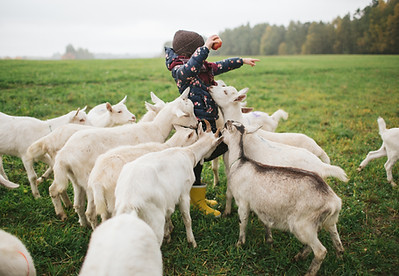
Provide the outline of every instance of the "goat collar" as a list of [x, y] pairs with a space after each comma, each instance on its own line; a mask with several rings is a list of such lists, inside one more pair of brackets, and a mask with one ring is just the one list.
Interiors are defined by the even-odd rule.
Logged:
[[23, 256], [27, 264], [27, 275], [29, 276], [30, 272], [30, 268], [28, 260], [24, 253], [20, 252], [22, 251], [16, 251]]

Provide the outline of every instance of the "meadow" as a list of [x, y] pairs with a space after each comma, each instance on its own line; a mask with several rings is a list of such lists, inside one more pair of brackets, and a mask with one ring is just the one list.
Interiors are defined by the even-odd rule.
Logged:
[[[346, 251], [342, 259], [337, 259], [329, 236], [324, 230], [318, 236], [328, 251], [318, 275], [396, 275], [399, 271], [399, 188], [394, 188], [387, 182], [384, 167], [387, 158], [374, 159], [361, 173], [355, 170], [369, 151], [378, 149], [381, 144], [377, 122], [378, 115], [385, 119], [388, 128], [399, 127], [399, 56], [321, 55], [317, 56], [291, 56], [261, 57], [257, 67], [244, 67], [217, 77], [239, 89], [249, 87], [247, 105], [270, 114], [280, 108], [289, 113], [288, 121], [280, 121], [277, 132], [302, 132], [315, 139], [330, 157], [332, 164], [342, 167], [351, 179], [346, 183], [330, 178], [326, 181], [342, 200], [343, 204], [337, 228]], [[98, 104], [108, 101], [114, 105], [127, 95], [127, 106], [139, 119], [146, 111], [143, 101], [150, 101], [150, 90], [165, 101], [172, 101], [179, 94], [162, 58], [151, 59], [68, 61], [40, 61], [0, 60], [0, 111], [10, 115], [36, 117], [40, 119], [47, 119], [62, 115], [76, 108], [88, 105], [88, 110]], [[243, 247], [236, 248], [239, 230], [237, 210], [235, 206], [231, 216], [217, 218], [207, 217], [192, 208], [193, 231], [198, 245], [195, 249], [188, 245], [183, 222], [178, 210], [173, 215], [174, 230], [171, 244], [162, 244], [164, 275], [299, 275], [306, 273], [314, 254], [303, 261], [294, 262], [293, 257], [303, 247], [292, 234], [274, 230], [274, 244], [266, 244], [264, 228], [255, 215], [251, 216], [247, 229], [247, 242]], [[4, 155], [3, 162], [9, 180], [21, 184], [17, 190], [10, 190], [0, 187], [0, 228], [17, 236], [25, 243], [34, 260], [38, 275], [77, 275], [84, 259], [92, 229], [79, 227], [77, 216], [72, 209], [67, 210], [68, 219], [62, 223], [56, 216], [48, 193], [51, 177], [38, 187], [42, 197], [36, 200], [32, 196], [26, 174], [20, 159]], [[212, 173], [208, 162], [203, 173], [204, 182], [208, 183], [207, 197], [218, 200], [217, 210], [224, 211], [226, 184], [224, 165], [220, 166], [221, 184], [212, 188]], [[38, 174], [44, 173], [46, 166], [39, 162], [35, 167]], [[393, 170], [394, 179], [399, 183], [399, 164]], [[71, 198], [73, 194], [71, 186], [68, 191]], [[210, 61], [218, 60], [211, 56]]]

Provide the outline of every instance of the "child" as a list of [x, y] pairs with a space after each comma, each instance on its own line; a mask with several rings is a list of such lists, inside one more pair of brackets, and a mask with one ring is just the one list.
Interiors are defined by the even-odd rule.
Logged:
[[[198, 120], [209, 120], [213, 132], [216, 132], [216, 120], [218, 117], [218, 108], [216, 104], [209, 93], [209, 87], [217, 84], [214, 80], [214, 76], [240, 67], [244, 64], [254, 66], [258, 59], [248, 58], [231, 58], [213, 63], [207, 62], [206, 60], [213, 45], [221, 40], [218, 35], [212, 35], [205, 43], [202, 36], [197, 33], [183, 30], [180, 30], [175, 33], [172, 44], [172, 48], [165, 48], [166, 56], [166, 66], [171, 72], [181, 94], [187, 87], [190, 87], [189, 99], [194, 103], [194, 112]], [[198, 164], [194, 169], [196, 179], [190, 192], [191, 200], [193, 204], [206, 214], [211, 214], [216, 217], [220, 216], [220, 212], [209, 207], [208, 204], [214, 205], [218, 202], [205, 199], [206, 185], [201, 182], [201, 177], [202, 165]], [[227, 151], [227, 145], [223, 143], [212, 153], [212, 156], [207, 161], [213, 159]]]

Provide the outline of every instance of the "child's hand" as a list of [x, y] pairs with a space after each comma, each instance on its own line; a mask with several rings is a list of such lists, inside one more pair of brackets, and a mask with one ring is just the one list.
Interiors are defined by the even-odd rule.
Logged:
[[213, 35], [209, 37], [205, 43], [205, 45], [209, 50], [212, 49], [213, 44], [219, 40], [220, 39], [218, 35]]
[[255, 62], [261, 61], [259, 59], [247, 58], [243, 58], [243, 63], [251, 66], [252, 67], [256, 65]]

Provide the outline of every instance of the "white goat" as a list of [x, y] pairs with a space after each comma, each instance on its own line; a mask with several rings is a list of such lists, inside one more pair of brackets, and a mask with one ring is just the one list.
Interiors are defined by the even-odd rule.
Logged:
[[[69, 124], [61, 127], [34, 142], [27, 150], [27, 159], [35, 161], [43, 159], [44, 155], [48, 155], [50, 161], [49, 168], [41, 177], [36, 180], [36, 183], [39, 184], [51, 174], [54, 163], [56, 153], [63, 147], [68, 139], [77, 131], [101, 126], [105, 127], [109, 127], [131, 123], [134, 121], [129, 114], [131, 114], [126, 108], [124, 104], [126, 97], [119, 103], [112, 107], [112, 111], [105, 111], [104, 114], [108, 114], [104, 120], [109, 123], [103, 124], [99, 118], [95, 118], [94, 114], [102, 118], [101, 111], [91, 115], [93, 126], [86, 126], [73, 124]], [[144, 116], [148, 118], [148, 120], [153, 119], [165, 103], [157, 97], [151, 92], [151, 96], [154, 100], [164, 103], [158, 105], [152, 109], [149, 109]], [[99, 109], [96, 108], [105, 104], [101, 104], [92, 109]], [[95, 125], [96, 122], [99, 125]]]
[[79, 217], [79, 221], [82, 226], [89, 225], [85, 215], [85, 201], [87, 184], [88, 178], [98, 156], [113, 148], [123, 145], [133, 145], [145, 142], [164, 142], [168, 136], [172, 129], [174, 124], [191, 127], [195, 127], [198, 122], [193, 112], [193, 104], [188, 98], [188, 88], [181, 96], [166, 105], [157, 115], [152, 122], [145, 122], [109, 128], [102, 128], [85, 130], [79, 131], [71, 136], [64, 146], [56, 155], [54, 167], [54, 180], [49, 189], [56, 212], [63, 220], [66, 216], [58, 196], [67, 190], [68, 184], [68, 179], [70, 179], [74, 188], [74, 207]]
[[137, 275], [145, 275], [158, 276], [162, 275], [162, 255], [155, 235], [152, 229], [143, 221], [134, 215], [126, 214], [122, 214], [111, 219], [103, 223], [92, 233], [87, 253], [79, 275], [82, 276], [101, 276], [116, 275], [120, 276]]
[[394, 165], [399, 158], [399, 128], [395, 128], [387, 129], [386, 124], [383, 118], [379, 117], [377, 121], [379, 128], [379, 133], [383, 141], [382, 145], [379, 150], [374, 151], [370, 151], [367, 156], [361, 163], [358, 168], [358, 171], [361, 171], [371, 160], [379, 158], [387, 155], [388, 160], [384, 165], [386, 172], [388, 182], [394, 187], [398, 185], [393, 181], [392, 170]]
[[[223, 115], [225, 121], [232, 120], [242, 123], [247, 126], [241, 110], [241, 102], [246, 99], [246, 93], [248, 92], [248, 88], [244, 88], [238, 92], [234, 87], [230, 86], [226, 87], [218, 86], [212, 86], [210, 89], [210, 93], [217, 104], [222, 111]], [[277, 133], [261, 130], [258, 133], [264, 138], [273, 141], [307, 149], [308, 150], [317, 156], [324, 162], [328, 164], [330, 163], [330, 159], [323, 149], [311, 138], [304, 134], [300, 133]]]
[[[21, 158], [24, 166], [27, 173], [33, 195], [37, 199], [40, 195], [36, 183], [37, 176], [33, 168], [33, 163], [27, 160], [26, 152], [28, 147], [35, 141], [53, 131], [60, 126], [70, 123], [87, 124], [87, 116], [84, 110], [77, 109], [79, 110], [72, 111], [65, 115], [44, 121], [32, 117], [18, 116], [11, 116], [0, 112], [0, 172], [6, 180], [7, 178], [3, 168], [2, 159], [3, 154], [15, 156]], [[45, 158], [43, 161], [48, 162]]]
[[195, 248], [197, 245], [192, 230], [190, 212], [190, 191], [195, 179], [193, 168], [202, 160], [210, 155], [217, 146], [222, 142], [223, 138], [219, 136], [219, 131], [213, 134], [208, 122], [206, 132], [203, 132], [201, 123], [198, 128], [198, 140], [193, 144], [184, 148], [178, 147], [171, 148], [158, 152], [148, 153], [125, 165], [120, 173], [115, 191], [115, 209], [116, 215], [127, 213], [137, 213], [140, 218], [147, 222], [156, 234], [160, 247], [164, 237], [169, 240], [170, 231], [165, 230], [170, 223], [172, 213], [174, 212], [175, 206], [178, 202], [186, 230], [187, 239]]
[[[274, 132], [277, 127], [279, 122], [283, 118], [285, 121], [288, 117], [288, 113], [281, 109], [280, 109], [275, 112], [270, 116], [267, 113], [259, 111], [253, 111], [252, 112], [253, 108], [241, 107], [243, 118], [247, 125], [256, 126], [261, 126], [262, 130]], [[211, 161], [211, 165], [213, 173], [213, 180], [214, 178], [213, 184], [214, 188], [219, 182], [219, 173], [218, 175], [219, 167], [219, 156]], [[216, 123], [218, 127], [222, 128], [224, 124], [223, 114], [221, 116], [222, 110], [221, 112], [219, 108], [219, 117]]]
[[344, 250], [336, 226], [341, 208], [341, 200], [327, 184], [315, 173], [308, 171], [294, 168], [270, 166], [249, 159], [246, 154], [243, 139], [245, 129], [242, 124], [235, 125], [229, 120], [223, 132], [224, 139], [229, 148], [227, 166], [229, 167], [228, 184], [237, 204], [240, 223], [240, 231], [237, 246], [245, 244], [246, 238], [245, 232], [250, 212], [254, 211], [267, 228], [273, 228], [292, 232], [305, 246], [304, 250], [296, 255], [294, 259], [306, 258], [312, 250], [314, 254], [314, 258], [308, 270], [306, 275], [316, 275], [326, 255], [327, 251], [318, 238], [318, 231], [323, 228], [329, 232], [337, 254], [341, 255]]
[[36, 271], [33, 260], [30, 254], [22, 242], [15, 236], [0, 229], [0, 275], [21, 275], [34, 276], [36, 275]]
[[[262, 130], [274, 132], [276, 129], [280, 120], [282, 119], [287, 120], [288, 118], [288, 114], [285, 110], [279, 109], [272, 114], [271, 116], [264, 112], [260, 111], [253, 111], [254, 108], [246, 107], [246, 102], [241, 102], [241, 108], [243, 117], [247, 126], [252, 125], [257, 126], [261, 126]], [[223, 87], [227, 87], [226, 83], [222, 80], [216, 80], [218, 86]], [[224, 120], [223, 123], [224, 126]]]
[[132, 123], [136, 121], [135, 115], [130, 112], [127, 108], [125, 104], [127, 96], [125, 96], [120, 102], [112, 106], [111, 104], [107, 102], [96, 106], [88, 112], [88, 119], [91, 125], [99, 127], [111, 127], [128, 123]]
[[192, 129], [179, 126], [175, 126], [176, 131], [171, 138], [164, 143], [155, 143], [157, 142], [144, 143], [132, 146], [121, 146], [110, 150], [98, 157], [88, 179], [87, 196], [88, 205], [86, 211], [86, 216], [94, 229], [97, 223], [97, 215], [101, 215], [102, 221], [104, 221], [112, 216], [115, 204], [115, 191], [116, 183], [123, 166], [127, 163], [132, 161], [145, 154], [152, 152], [159, 151], [172, 147], [181, 147], [190, 145], [196, 141], [198, 137], [195, 129]]
[[[250, 129], [243, 134], [243, 146], [248, 157], [260, 163], [275, 166], [293, 167], [314, 172], [323, 178], [326, 178], [332, 176], [346, 182], [348, 181], [346, 174], [342, 168], [322, 162], [319, 158], [305, 149], [291, 146], [267, 140], [258, 135], [259, 130], [255, 131]], [[231, 201], [232, 197], [229, 188], [229, 183], [227, 183], [226, 200], [226, 206], [224, 215], [230, 214], [231, 210]], [[228, 174], [229, 167], [226, 164], [226, 170]], [[225, 158], [225, 163], [229, 162], [228, 158]]]

